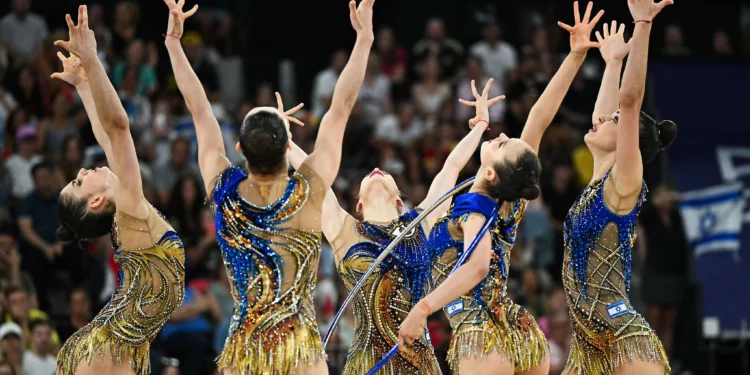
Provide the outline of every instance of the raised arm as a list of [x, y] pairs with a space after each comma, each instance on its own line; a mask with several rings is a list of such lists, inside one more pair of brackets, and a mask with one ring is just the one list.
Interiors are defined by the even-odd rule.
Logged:
[[[329, 188], [324, 199], [322, 207], [322, 213], [325, 218], [321, 221], [323, 234], [329, 242], [333, 241], [339, 233], [348, 214], [339, 204], [333, 189]], [[308, 157], [305, 151], [293, 142], [290, 141], [290, 150], [288, 154], [290, 163], [294, 169], [298, 169]], [[339, 259], [338, 255], [334, 257], [337, 264]]]
[[143, 203], [142, 183], [138, 161], [133, 140], [130, 133], [129, 120], [116, 92], [98, 58], [94, 33], [88, 26], [87, 5], [79, 6], [78, 25], [74, 25], [69, 14], [65, 16], [69, 29], [70, 41], [56, 41], [55, 45], [64, 48], [69, 52], [79, 57], [83, 68], [88, 76], [91, 92], [97, 113], [103, 129], [110, 141], [111, 147], [111, 158], [107, 161], [117, 172], [119, 183], [116, 190], [115, 201], [117, 206], [125, 209], [127, 213], [142, 218], [147, 212], [147, 208]]
[[349, 2], [351, 23], [357, 32], [357, 39], [348, 63], [342, 72], [334, 90], [331, 107], [322, 120], [313, 153], [308, 157], [307, 162], [312, 169], [317, 173], [328, 187], [332, 185], [338, 173], [340, 164], [344, 131], [364, 78], [367, 62], [374, 37], [372, 27], [372, 8], [375, 0], [363, 0], [357, 9], [355, 0]]
[[[83, 103], [87, 115], [92, 126], [93, 133], [97, 142], [104, 151], [107, 160], [113, 159], [110, 141], [101, 124], [96, 108], [88, 79], [78, 57], [73, 54], [66, 58], [60, 51], [57, 55], [61, 61], [63, 66], [63, 72], [59, 73], [53, 73], [50, 78], [59, 79], [74, 86]], [[112, 170], [116, 175], [117, 171], [112, 167]]]
[[[500, 96], [490, 99], [488, 94], [494, 79], [490, 79], [487, 83], [481, 96], [477, 92], [475, 82], [471, 82], [472, 91], [476, 101], [459, 100], [462, 104], [476, 108], [476, 116], [469, 122], [472, 129], [456, 146], [447, 158], [443, 167], [433, 180], [425, 200], [417, 207], [425, 209], [455, 186], [459, 175], [474, 153], [481, 140], [482, 134], [487, 130], [490, 121], [489, 107], [506, 97]], [[450, 206], [451, 200], [448, 200], [426, 217], [428, 231], [436, 221]]]
[[608, 24], [604, 24], [603, 28], [604, 38], [600, 32], [596, 31], [596, 37], [600, 45], [600, 52], [606, 65], [597, 99], [592, 117], [592, 123], [597, 124], [603, 123], [600, 118], [602, 115], [609, 116], [619, 109], [619, 89], [622, 70], [623, 60], [627, 55], [630, 50], [630, 44], [624, 42], [625, 23], [621, 24], [619, 30], [617, 28], [617, 22], [613, 20], [611, 31]]
[[624, 75], [619, 99], [620, 105], [620, 115], [618, 120], [617, 135], [616, 160], [613, 170], [615, 188], [620, 195], [628, 195], [641, 187], [643, 175], [643, 168], [639, 145], [639, 132], [640, 112], [644, 96], [648, 58], [649, 40], [652, 20], [665, 6], [672, 4], [672, 0], [664, 0], [659, 3], [655, 3], [651, 0], [628, 0], [628, 5], [636, 24], [632, 40], [630, 55]]
[[[404, 340], [408, 345], [423, 335], [427, 317], [468, 292], [483, 280], [489, 272], [490, 262], [492, 255], [492, 245], [490, 235], [486, 232], [465, 264], [460, 266], [457, 271], [447, 277], [445, 281], [432, 292], [425, 297], [412, 309], [399, 330], [399, 345], [403, 348]], [[464, 238], [464, 252], [469, 247], [485, 222], [484, 218], [479, 215], [471, 215], [468, 220], [462, 223]]]
[[214, 116], [212, 108], [203, 86], [194, 71], [185, 54], [180, 41], [183, 31], [184, 20], [193, 15], [197, 10], [197, 5], [187, 12], [183, 12], [184, 0], [164, 0], [170, 10], [170, 14], [165, 42], [172, 66], [178, 88], [184, 97], [187, 107], [191, 114], [195, 125], [198, 147], [198, 160], [200, 169], [207, 191], [212, 191], [214, 178], [231, 165], [225, 154], [225, 148], [219, 123]]
[[557, 24], [570, 33], [570, 39], [571, 51], [547, 86], [543, 93], [530, 112], [520, 138], [530, 145], [534, 151], [538, 152], [543, 134], [551, 123], [559, 108], [586, 56], [589, 49], [598, 47], [598, 43], [590, 41], [591, 32], [605, 11], [600, 10], [593, 20], [590, 19], [594, 3], [589, 2], [582, 22], [577, 1], [574, 6], [575, 25], [572, 27], [561, 22]]

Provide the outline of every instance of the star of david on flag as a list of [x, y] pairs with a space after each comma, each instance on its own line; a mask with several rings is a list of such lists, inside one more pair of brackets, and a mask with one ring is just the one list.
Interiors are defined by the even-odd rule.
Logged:
[[696, 257], [706, 253], [727, 251], [738, 254], [740, 247], [740, 235], [742, 230], [745, 201], [743, 197], [743, 184], [739, 182], [734, 184], [721, 185], [688, 192], [684, 194], [679, 205], [685, 228], [687, 238], [690, 246], [695, 252]]

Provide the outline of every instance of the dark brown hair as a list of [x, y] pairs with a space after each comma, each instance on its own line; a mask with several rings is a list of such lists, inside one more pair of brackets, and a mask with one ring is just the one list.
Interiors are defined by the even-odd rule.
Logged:
[[103, 236], [110, 232], [114, 218], [115, 210], [115, 205], [111, 202], [106, 203], [106, 206], [97, 212], [90, 210], [88, 206], [88, 199], [84, 197], [76, 197], [71, 194], [61, 194], [58, 200], [58, 211], [59, 219], [61, 224], [55, 232], [57, 239], [64, 243], [71, 242], [77, 240], [84, 240]]
[[539, 180], [541, 173], [541, 165], [537, 155], [532, 150], [526, 150], [514, 161], [501, 161], [493, 166], [498, 178], [489, 185], [488, 192], [491, 197], [500, 201], [514, 201], [521, 198], [528, 200], [536, 199], [540, 195]]

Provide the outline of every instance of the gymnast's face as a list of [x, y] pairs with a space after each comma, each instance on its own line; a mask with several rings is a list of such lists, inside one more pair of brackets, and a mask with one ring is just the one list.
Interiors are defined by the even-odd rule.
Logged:
[[585, 134], [584, 140], [590, 150], [595, 151], [614, 152], [616, 148], [617, 138], [617, 127], [620, 116], [620, 111], [618, 110], [611, 115], [602, 115], [598, 117], [596, 122], [586, 135]]
[[362, 210], [360, 206], [368, 205], [367, 204], [377, 198], [381, 199], [385, 198], [389, 201], [393, 201], [398, 207], [404, 205], [399, 196], [399, 192], [398, 187], [393, 177], [388, 173], [377, 168], [376, 168], [363, 179], [360, 185], [358, 210]]
[[525, 142], [517, 138], [509, 138], [503, 132], [496, 138], [485, 142], [481, 145], [480, 156], [481, 166], [493, 171], [495, 165], [504, 161], [515, 161], [521, 153], [527, 150], [531, 150], [530, 146]]
[[89, 208], [96, 209], [107, 201], [113, 198], [114, 189], [113, 188], [118, 178], [106, 167], [91, 169], [81, 169], [74, 180], [70, 182], [62, 189], [61, 194], [71, 194], [77, 198], [85, 198], [89, 200]]

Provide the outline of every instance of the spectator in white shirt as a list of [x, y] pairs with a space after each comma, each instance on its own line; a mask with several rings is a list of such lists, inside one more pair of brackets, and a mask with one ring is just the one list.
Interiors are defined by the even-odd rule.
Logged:
[[31, 171], [33, 166], [41, 162], [43, 158], [38, 152], [37, 135], [35, 128], [31, 125], [24, 125], [19, 128], [16, 134], [16, 138], [18, 151], [6, 160], [5, 167], [10, 175], [13, 184], [12, 193], [13, 197], [20, 200], [34, 190], [34, 183]]
[[51, 375], [55, 374], [56, 368], [56, 362], [55, 358], [52, 354], [52, 330], [48, 322], [43, 320], [38, 320], [31, 323], [30, 327], [32, 335], [32, 348], [24, 353], [22, 369], [22, 375]]
[[389, 78], [382, 71], [379, 57], [376, 54], [372, 53], [369, 58], [364, 80], [358, 95], [358, 101], [361, 103], [366, 119], [373, 122], [378, 120], [385, 114], [391, 112], [391, 87]]
[[49, 33], [47, 25], [44, 19], [40, 16], [34, 13], [30, 12], [31, 0], [12, 0], [12, 7], [13, 11], [0, 20], [0, 41], [10, 47], [16, 61], [16, 65], [30, 60], [39, 49], [43, 41], [48, 37]]
[[423, 135], [425, 128], [424, 123], [420, 118], [415, 115], [415, 108], [413, 104], [409, 102], [404, 102], [399, 105], [398, 114], [389, 114], [382, 118], [377, 124], [375, 132], [375, 137], [378, 142], [382, 142], [389, 143], [404, 147], [408, 146], [415, 140]]
[[337, 80], [348, 60], [348, 52], [340, 50], [334, 53], [329, 67], [318, 73], [314, 81], [312, 96], [312, 105], [313, 115], [320, 120], [329, 108]]
[[489, 23], [484, 26], [483, 33], [483, 39], [472, 46], [470, 50], [470, 54], [481, 58], [487, 73], [492, 77], [500, 88], [505, 89], [508, 76], [516, 67], [518, 63], [517, 53], [514, 47], [508, 43], [502, 40], [502, 29], [500, 25], [496, 23]]
[[[473, 97], [471, 86], [471, 80], [476, 81], [477, 87], [484, 87], [490, 78], [485, 72], [482, 60], [477, 56], [473, 55], [468, 58], [466, 65], [466, 79], [461, 80], [457, 88], [456, 93], [457, 97], [468, 100]], [[493, 123], [501, 122], [505, 115], [506, 107], [504, 101], [500, 101], [489, 108], [490, 118]], [[475, 115], [473, 107], [463, 106], [456, 106], [456, 118], [457, 122], [462, 123], [472, 118]], [[495, 81], [491, 87], [489, 93], [490, 97], [496, 97], [502, 95], [505, 90]]]

